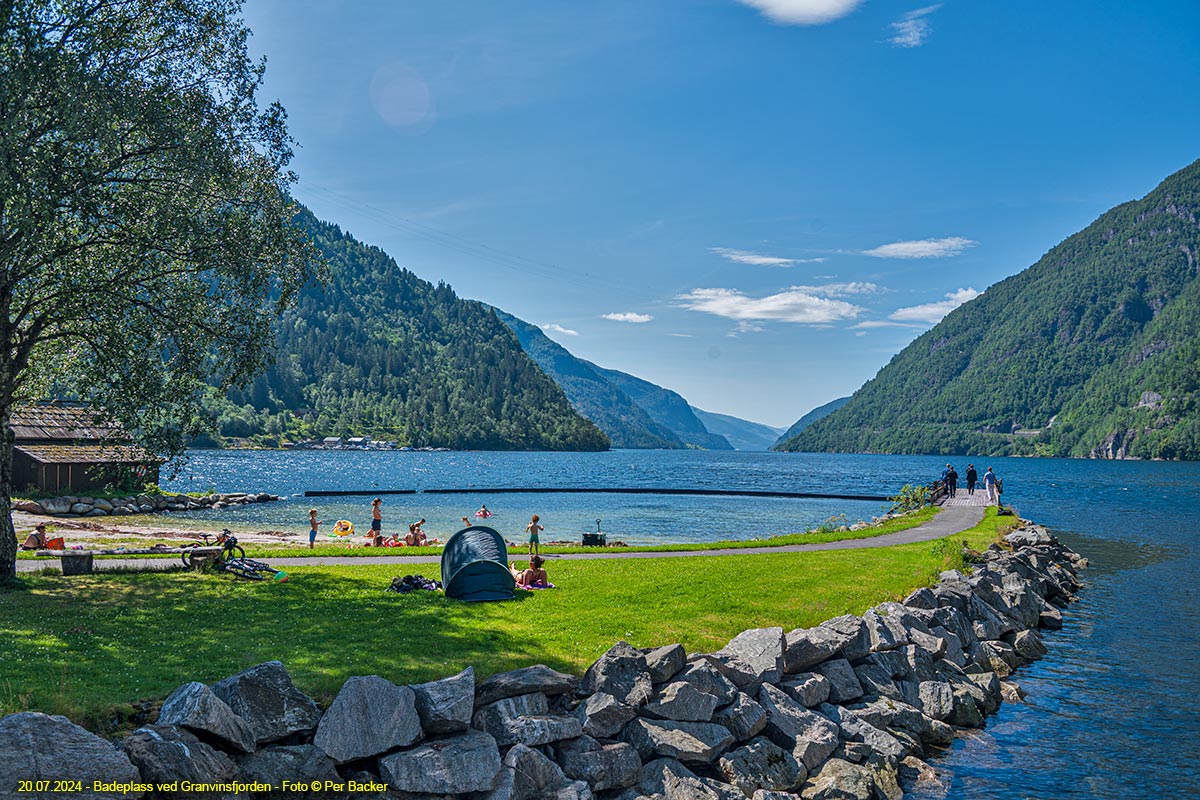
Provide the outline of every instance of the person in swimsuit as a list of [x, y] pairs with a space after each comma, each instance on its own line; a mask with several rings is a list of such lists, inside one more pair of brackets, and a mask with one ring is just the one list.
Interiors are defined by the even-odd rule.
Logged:
[[545, 588], [549, 585], [547, 571], [543, 568], [544, 560], [539, 556], [535, 555], [530, 558], [529, 568], [522, 571], [516, 569], [515, 562], [510, 564], [510, 569], [518, 588], [526, 588], [530, 587]]
[[321, 521], [317, 519], [318, 510], [315, 508], [311, 508], [309, 513], [310, 515], [310, 533], [309, 548], [313, 549], [315, 545], [315, 541], [318, 534], [318, 531]]
[[535, 514], [531, 517], [531, 521], [527, 526], [527, 532], [529, 536], [529, 555], [534, 556], [538, 553], [540, 541], [539, 535], [545, 528], [539, 524], [539, 515]]
[[372, 514], [371, 531], [378, 537], [381, 533], [381, 498], [377, 497], [372, 500]]

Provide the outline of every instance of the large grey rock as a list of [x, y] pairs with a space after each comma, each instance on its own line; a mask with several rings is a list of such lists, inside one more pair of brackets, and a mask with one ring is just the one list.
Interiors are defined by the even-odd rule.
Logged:
[[517, 744], [508, 751], [503, 760], [503, 765], [513, 771], [512, 800], [540, 800], [554, 795], [558, 789], [563, 788], [568, 782], [561, 768], [543, 754], [522, 744]]
[[759, 789], [751, 796], [751, 800], [798, 800], [799, 795], [789, 792]]
[[212, 691], [249, 724], [259, 745], [287, 738], [295, 734], [305, 734], [314, 731], [321, 717], [320, 709], [311, 698], [298, 690], [281, 661], [269, 661], [212, 684]]
[[682, 721], [710, 721], [718, 703], [717, 698], [696, 688], [691, 684], [683, 681], [678, 681], [660, 687], [651, 700], [641, 710], [642, 715], [652, 718]]
[[810, 669], [816, 665], [835, 656], [841, 647], [849, 638], [841, 635], [833, 629], [818, 626], [810, 629], [794, 629], [785, 635], [785, 673], [799, 673]]
[[759, 701], [767, 713], [766, 734], [779, 746], [790, 750], [809, 772], [820, 765], [836, 748], [839, 740], [837, 724], [826, 717], [802, 706], [781, 690], [768, 684], [760, 690]]
[[979, 641], [971, 654], [971, 660], [986, 671], [994, 672], [1001, 677], [1008, 677], [1020, 663], [1016, 653], [1012, 646], [1002, 641]]
[[766, 710], [750, 696], [740, 692], [733, 702], [718, 709], [712, 717], [712, 721], [723, 726], [729, 730], [734, 737], [736, 741], [743, 742], [757, 735], [765, 728], [767, 720]]
[[422, 733], [413, 690], [406, 686], [397, 686], [378, 676], [356, 676], [347, 680], [320, 721], [313, 742], [339, 764], [368, 757], [411, 744], [419, 739]]
[[141, 727], [122, 743], [122, 748], [145, 782], [162, 783], [185, 780], [201, 783], [210, 782], [221, 783], [233, 780], [238, 776], [237, 767], [227, 755], [202, 742], [188, 730], [174, 725], [154, 725]]
[[167, 699], [161, 708], [157, 722], [161, 725], [179, 725], [187, 728], [205, 740], [216, 743], [223, 749], [244, 753], [254, 751], [256, 744], [256, 737], [250, 724], [238, 715], [205, 684], [196, 681], [179, 687]]
[[964, 684], [953, 684], [953, 712], [949, 720], [950, 723], [958, 727], [971, 728], [981, 728], [985, 724], [980, 701], [976, 699], [975, 693]]
[[699, 659], [688, 663], [676, 676], [675, 680], [689, 683], [699, 690], [710, 694], [717, 698], [719, 704], [731, 703], [737, 696], [739, 692], [738, 688], [707, 659]]
[[426, 734], [433, 735], [466, 731], [470, 726], [475, 698], [475, 681], [473, 667], [468, 666], [465, 670], [454, 676], [435, 681], [411, 686], [422, 729]]
[[647, 667], [655, 684], [664, 683], [670, 680], [686, 664], [686, 652], [682, 645], [672, 644], [648, 650], [645, 653]]
[[872, 696], [881, 696], [902, 699], [901, 688], [892, 680], [890, 670], [876, 663], [865, 661], [854, 667], [854, 672], [865, 695]]
[[544, 665], [539, 664], [493, 675], [481, 683], [476, 690], [475, 701], [477, 705], [486, 705], [505, 698], [534, 693], [539, 693], [550, 696], [562, 694], [574, 690], [579, 680], [570, 675], [556, 671]]
[[1044, 528], [1036, 525], [1022, 528], [1007, 534], [1003, 540], [1015, 548], [1030, 547], [1041, 545], [1052, 545], [1058, 543], [1057, 539]]
[[1061, 630], [1063, 623], [1061, 611], [1044, 600], [1039, 601], [1039, 616], [1038, 623], [1039, 627], [1051, 630]]
[[333, 762], [324, 751], [314, 745], [273, 746], [267, 747], [239, 759], [240, 777], [247, 782], [257, 781], [277, 786], [284, 780], [309, 783], [316, 781], [342, 781]]
[[752, 695], [756, 693], [763, 682], [757, 669], [737, 655], [731, 652], [722, 651], [717, 653], [705, 654], [699, 654], [693, 657], [693, 661], [703, 660], [708, 662], [730, 681], [739, 690]]
[[849, 661], [843, 658], [829, 660], [816, 666], [813, 670], [830, 681], [830, 702], [837, 703], [850, 702], [857, 699], [863, 695], [862, 687]]
[[904, 744], [889, 732], [877, 727], [867, 720], [848, 710], [827, 704], [819, 709], [835, 721], [839, 728], [839, 735], [842, 740], [849, 742], [860, 742], [869, 746], [873, 754], [887, 758], [899, 758], [904, 756], [907, 750]]
[[892, 650], [909, 642], [908, 634], [901, 622], [896, 616], [890, 614], [884, 609], [877, 607], [868, 610], [863, 616], [863, 621], [871, 641], [871, 650], [876, 651]]
[[617, 700], [633, 707], [639, 707], [649, 700], [653, 692], [652, 680], [645, 657], [641, 652], [623, 641], [617, 643], [588, 668], [579, 686], [578, 693], [586, 696], [600, 691], [614, 696]]
[[590, 695], [575, 708], [573, 715], [581, 722], [583, 733], [598, 738], [611, 738], [617, 735], [627, 722], [637, 715], [635, 710], [629, 706], [616, 700], [612, 695], [603, 692]]
[[831, 683], [826, 677], [817, 673], [803, 672], [788, 677], [779, 683], [779, 687], [800, 704], [810, 708], [817, 706], [829, 699], [831, 688]]
[[490, 734], [501, 747], [519, 743], [532, 747], [581, 736], [583, 732], [583, 722], [575, 716], [555, 715], [550, 714], [547, 698], [541, 693], [506, 698], [478, 709], [473, 716], [472, 727]]
[[789, 752], [764, 737], [758, 737], [742, 747], [724, 754], [718, 761], [718, 769], [727, 782], [737, 787], [747, 796], [752, 796], [759, 789], [778, 791], [791, 791], [799, 787], [807, 777], [807, 770]]
[[[660, 798], [664, 800], [744, 800], [744, 794], [733, 786], [698, 776], [677, 760], [669, 758], [662, 758], [650, 762], [644, 765], [639, 776], [635, 798]], [[627, 794], [621, 794], [621, 800], [625, 800]]]
[[1036, 630], [1026, 630], [1015, 633], [1011, 644], [1016, 653], [1025, 661], [1033, 661], [1039, 659], [1047, 653], [1047, 649], [1040, 636]]
[[[107, 741], [72, 723], [63, 716], [52, 716], [36, 712], [21, 712], [0, 718], [0, 798], [50, 798], [63, 796], [50, 793], [17, 793], [20, 782], [25, 780], [38, 781], [79, 781], [90, 790], [93, 782], [116, 783], [140, 783], [139, 773], [126, 754]], [[109, 799], [128, 798], [129, 794], [119, 791], [88, 792], [88, 797]]]
[[490, 790], [501, 768], [501, 760], [495, 739], [485, 732], [470, 731], [462, 734], [431, 740], [415, 748], [384, 756], [379, 759], [380, 775], [393, 791], [438, 794], [457, 794]]
[[914, 591], [903, 600], [903, 605], [913, 608], [932, 610], [938, 608], [937, 596], [928, 588], [923, 587]]
[[785, 643], [783, 629], [779, 627], [767, 627], [743, 631], [732, 639], [720, 652], [738, 657], [752, 668], [759, 682], [777, 683], [784, 672], [784, 659]]
[[801, 792], [802, 800], [873, 800], [877, 796], [874, 775], [869, 767], [851, 763], [841, 759], [830, 759], [814, 774], [810, 774]]
[[950, 727], [928, 717], [919, 709], [905, 703], [886, 699], [881, 699], [867, 703], [858, 704], [842, 710], [842, 716], [851, 715], [868, 722], [877, 728], [897, 734], [904, 733], [923, 744], [942, 746], [949, 744], [953, 734]]
[[839, 644], [835, 654], [852, 661], [863, 657], [869, 653], [871, 648], [870, 636], [862, 619], [854, 615], [842, 615], [821, 623], [819, 627], [831, 632], [837, 637]]
[[927, 716], [940, 721], [948, 721], [953, 717], [954, 703], [954, 694], [952, 685], [948, 682], [938, 681], [922, 681], [919, 685], [919, 708]]
[[559, 743], [557, 747], [558, 762], [566, 776], [576, 780], [586, 781], [593, 791], [627, 788], [634, 785], [638, 780], [642, 762], [635, 749], [626, 742], [605, 745], [586, 735], [579, 738]]
[[732, 735], [725, 727], [713, 723], [695, 722], [679, 722], [667, 720], [650, 720], [638, 718], [632, 721], [626, 726], [621, 735], [622, 740], [633, 746], [644, 762], [658, 756], [676, 759], [685, 764], [710, 764], [735, 741]]

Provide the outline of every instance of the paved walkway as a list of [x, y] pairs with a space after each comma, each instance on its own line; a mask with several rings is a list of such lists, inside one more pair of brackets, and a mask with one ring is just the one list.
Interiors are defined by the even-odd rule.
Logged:
[[[986, 496], [977, 490], [973, 497], [960, 490], [956, 498], [948, 499], [940, 512], [924, 524], [894, 533], [871, 537], [822, 543], [690, 551], [644, 552], [624, 552], [609, 550], [592, 553], [546, 555], [547, 558], [577, 560], [623, 558], [657, 558], [738, 555], [875, 548], [937, 539], [972, 528], [982, 520], [986, 504]], [[441, 549], [419, 555], [409, 556], [356, 556], [293, 558], [266, 558], [272, 566], [285, 569], [303, 566], [338, 565], [342, 566], [440, 563]], [[163, 569], [180, 564], [178, 558], [112, 559], [96, 559], [95, 567], [107, 569], [133, 567], [144, 569]], [[17, 571], [29, 572], [59, 566], [58, 559], [18, 560]], [[523, 561], [523, 551], [517, 548], [509, 556]]]

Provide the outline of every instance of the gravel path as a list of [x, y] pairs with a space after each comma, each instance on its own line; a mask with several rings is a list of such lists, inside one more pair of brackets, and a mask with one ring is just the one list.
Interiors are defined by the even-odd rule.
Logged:
[[[547, 555], [550, 559], [670, 558], [675, 557], [746, 555], [773, 553], [875, 548], [937, 539], [972, 528], [982, 520], [985, 508], [978, 502], [947, 505], [928, 522], [913, 528], [879, 536], [822, 543], [690, 551], [644, 552], [619, 552], [608, 550], [594, 553]], [[410, 556], [281, 558], [275, 557], [267, 559], [271, 565], [284, 569], [302, 566], [323, 565], [369, 565], [440, 563], [441, 549], [436, 549], [423, 554]], [[124, 567], [135, 567], [143, 569], [162, 569], [180, 564], [177, 558], [115, 559], [95, 559], [97, 570]], [[59, 566], [58, 559], [18, 560], [17, 571], [30, 572]], [[523, 551], [519, 548], [509, 556], [523, 560]]]

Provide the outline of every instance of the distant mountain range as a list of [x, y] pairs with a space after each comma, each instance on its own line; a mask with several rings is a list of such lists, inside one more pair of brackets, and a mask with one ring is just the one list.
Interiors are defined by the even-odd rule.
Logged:
[[770, 449], [784, 429], [777, 428], [731, 416], [702, 410], [692, 405], [692, 411], [710, 433], [722, 436], [737, 450], [752, 451], [764, 451]]
[[851, 397], [847, 396], [829, 402], [810, 411], [804, 415], [778, 437], [774, 445], [780, 445], [797, 435], [815, 422], [828, 416], [843, 406], [849, 401]]
[[985, 293], [957, 309], [899, 353], [842, 408], [783, 442], [781, 450], [905, 453], [1016, 454], [1126, 458], [1200, 459], [1200, 160], [1167, 178], [1144, 198], [1117, 206], [1054, 248], [1031, 267], [989, 288]]

